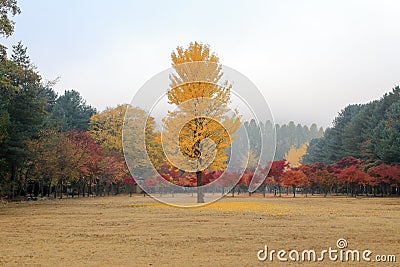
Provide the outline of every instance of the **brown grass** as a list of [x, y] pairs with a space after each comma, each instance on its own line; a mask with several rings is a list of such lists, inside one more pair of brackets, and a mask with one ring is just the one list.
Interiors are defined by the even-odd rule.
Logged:
[[[369, 249], [378, 254], [395, 254], [400, 262], [400, 199], [380, 198], [338, 198], [302, 197], [294, 198], [228, 197], [216, 203], [200, 208], [185, 209], [172, 207], [157, 203], [149, 197], [133, 196], [114, 197], [11, 203], [0, 207], [0, 265], [53, 266], [224, 266], [262, 266], [271, 265], [270, 261], [262, 263], [257, 260], [256, 252], [266, 245], [271, 249], [299, 250], [308, 249], [322, 250], [329, 247], [336, 248], [336, 239], [345, 237], [351, 249]], [[322, 263], [314, 263], [315, 266], [323, 266], [340, 265], [326, 260]], [[367, 266], [393, 266], [395, 264], [371, 263]], [[366, 266], [364, 262], [356, 266]], [[304, 266], [313, 265], [304, 262]], [[279, 264], [275, 258], [274, 264]], [[353, 266], [354, 262], [346, 265]]]

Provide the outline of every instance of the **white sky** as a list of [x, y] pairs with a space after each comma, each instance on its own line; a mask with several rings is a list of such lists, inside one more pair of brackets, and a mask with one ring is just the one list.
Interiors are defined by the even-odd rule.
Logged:
[[21, 40], [28, 48], [29, 54], [45, 79], [61, 78], [55, 89], [60, 92], [70, 88], [80, 92], [88, 103], [101, 110], [108, 106], [130, 102], [136, 90], [154, 75], [170, 67], [170, 53], [178, 45], [186, 46], [190, 41], [200, 41], [210, 44], [212, 50], [219, 55], [221, 63], [242, 72], [255, 83], [267, 98], [277, 123], [286, 123], [291, 120], [308, 125], [314, 122], [321, 126], [328, 127], [339, 110], [352, 103], [363, 103], [378, 98], [400, 82], [400, 1], [377, 0], [341, 1], [177, 1], [113, 1], [45, 0], [25, 1], [19, 0], [22, 14], [16, 17], [16, 30], [13, 36], [4, 41], [9, 46]]

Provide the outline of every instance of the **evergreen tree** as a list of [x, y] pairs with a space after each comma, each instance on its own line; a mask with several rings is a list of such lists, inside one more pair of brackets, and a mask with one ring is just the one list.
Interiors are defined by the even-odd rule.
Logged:
[[324, 136], [317, 141], [311, 142], [307, 152], [303, 159], [304, 163], [312, 163], [316, 162], [333, 163], [342, 158], [352, 156], [364, 160], [377, 161], [382, 161], [390, 164], [400, 162], [400, 89], [398, 85], [389, 93], [385, 94], [382, 98], [363, 105], [348, 105], [335, 119], [332, 128], [326, 131]]
[[86, 104], [86, 102], [78, 92], [73, 90], [66, 90], [63, 95], [62, 95], [56, 99], [54, 104], [51, 109], [51, 113], [48, 122], [50, 126], [58, 128], [63, 131], [66, 131], [76, 129], [84, 131], [88, 129], [91, 116], [96, 114], [96, 109]]

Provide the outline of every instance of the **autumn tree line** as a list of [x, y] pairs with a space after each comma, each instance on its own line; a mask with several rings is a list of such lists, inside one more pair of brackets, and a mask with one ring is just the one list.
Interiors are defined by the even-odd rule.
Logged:
[[[311, 140], [306, 153], [302, 158], [302, 164], [300, 168], [306, 176], [310, 177], [310, 170], [314, 172], [319, 169], [318, 179], [325, 178], [328, 182], [324, 192], [340, 189], [352, 195], [362, 194], [385, 195], [399, 195], [400, 184], [400, 89], [397, 85], [392, 91], [383, 95], [380, 99], [364, 104], [357, 104], [349, 105], [343, 109], [333, 121], [333, 127], [326, 129], [323, 137]], [[310, 187], [314, 182], [311, 177], [302, 187]], [[300, 186], [301, 182], [294, 183], [290, 182], [294, 187]]]
[[[294, 198], [299, 191], [303, 196], [318, 194], [325, 197], [329, 194], [333, 195], [360, 196], [400, 196], [400, 165], [391, 165], [382, 163], [374, 164], [349, 156], [343, 158], [332, 164], [325, 164], [318, 162], [311, 164], [302, 164], [297, 167], [291, 167], [289, 163], [285, 160], [275, 161], [269, 164], [270, 168], [261, 187], [264, 198], [267, 191], [275, 195], [273, 196], [282, 196], [283, 193], [292, 194]], [[251, 170], [246, 170], [246, 172], [238, 184], [243, 189], [247, 188], [251, 180], [253, 173]]]
[[[132, 192], [136, 181], [157, 189], [154, 179], [146, 176], [146, 165], [143, 155], [147, 152], [151, 161], [164, 179], [172, 183], [188, 187], [204, 185], [212, 182], [224, 192], [225, 184], [221, 184], [218, 180], [228, 159], [229, 141], [224, 137], [230, 135], [238, 128], [239, 120], [225, 115], [225, 103], [229, 103], [231, 85], [227, 82], [222, 86], [213, 85], [222, 77], [219, 59], [208, 46], [197, 42], [190, 43], [188, 47], [179, 47], [171, 54], [172, 64], [177, 74], [172, 77], [168, 98], [171, 104], [179, 105], [193, 99], [216, 98], [220, 104], [218, 112], [210, 109], [207, 101], [185, 109], [185, 113], [172, 113], [168, 129], [171, 137], [178, 129], [181, 135], [179, 145], [187, 159], [193, 162], [202, 158], [201, 142], [204, 138], [212, 139], [217, 146], [217, 159], [204, 172], [202, 166], [197, 166], [197, 172], [186, 172], [173, 167], [163, 153], [160, 136], [153, 119], [143, 110], [133, 107], [122, 105], [99, 112], [88, 104], [77, 91], [67, 90], [60, 96], [52, 89], [57, 81], [45, 82], [27, 54], [27, 49], [19, 41], [8, 54], [5, 45], [0, 47], [0, 196], [11, 198], [22, 196], [80, 196], [117, 194], [123, 191]], [[333, 127], [325, 130], [314, 124], [309, 127], [291, 122], [287, 125], [274, 125], [269, 121], [257, 125], [255, 121], [243, 122], [249, 138], [250, 151], [248, 165], [237, 184], [231, 191], [232, 195], [246, 191], [256, 170], [266, 177], [258, 189], [264, 196], [268, 192], [280, 197], [283, 193], [323, 194], [370, 195], [398, 195], [400, 184], [399, 171], [400, 151], [400, 89], [397, 87], [380, 99], [364, 105], [349, 105], [334, 120]], [[6, 37], [12, 34], [14, 23], [8, 17], [20, 13], [15, 0], [1, 1], [0, 35]], [[204, 76], [206, 83], [186, 82], [190, 75], [180, 63], [206, 62]], [[258, 165], [262, 139], [272, 144], [277, 131], [276, 150], [273, 145], [263, 145], [268, 153], [275, 153], [275, 161], [263, 166]], [[131, 145], [125, 155], [138, 176], [132, 177], [125, 163], [122, 134], [123, 124], [128, 124]], [[146, 147], [141, 149], [135, 145], [142, 124], [146, 126]], [[207, 118], [207, 114], [219, 113], [218, 118], [230, 125], [232, 133]], [[197, 117], [184, 124], [184, 128], [177, 128], [178, 122], [193, 114], [204, 114], [204, 117]], [[203, 202], [203, 192], [197, 191], [198, 202]], [[130, 118], [125, 121], [125, 114]]]
[[[5, 54], [1, 60], [0, 71], [1, 100], [0, 109], [0, 195], [12, 198], [16, 196], [32, 193], [46, 195], [53, 193], [62, 196], [61, 191], [65, 190], [64, 185], [78, 188], [78, 192], [82, 194], [87, 190], [91, 189], [90, 185], [96, 175], [106, 181], [120, 177], [125, 170], [122, 154], [111, 149], [106, 150], [89, 134], [90, 120], [97, 112], [94, 108], [86, 104], [78, 92], [73, 90], [67, 91], [62, 95], [58, 96], [51, 87], [52, 83], [42, 81], [40, 74], [27, 56], [26, 48], [19, 42], [13, 49], [9, 59]], [[58, 185], [59, 191], [55, 190]]]
[[[27, 49], [21, 42], [13, 46], [11, 53], [8, 57], [5, 48], [0, 69], [1, 93], [0, 150], [0, 196], [11, 198], [22, 196], [54, 196], [52, 197], [117, 194], [122, 191], [131, 192], [135, 182], [126, 166], [122, 146], [122, 131], [127, 105], [122, 105], [99, 112], [88, 104], [77, 91], [67, 90], [60, 96], [52, 89], [54, 82], [45, 82], [27, 54]], [[171, 170], [171, 166], [164, 161], [159, 135], [155, 128], [154, 121], [147, 121], [147, 149], [152, 150], [152, 162], [169, 181], [176, 179], [175, 183], [187, 186], [195, 186], [193, 174], [189, 173], [183, 174], [178, 170]], [[278, 142], [286, 143], [280, 147], [296, 146], [313, 138], [321, 135], [322, 130], [317, 130], [317, 125], [312, 125], [309, 131], [307, 126], [296, 125], [292, 122], [288, 125], [276, 126], [278, 130]], [[260, 145], [253, 136], [255, 127], [253, 120], [244, 124], [250, 136], [250, 145], [253, 153], [259, 153]], [[141, 169], [144, 151], [133, 148], [131, 162], [136, 162], [135, 169]], [[205, 184], [218, 177], [219, 171], [205, 172], [201, 182]], [[147, 120], [145, 111], [132, 108], [135, 120]], [[269, 135], [273, 129], [270, 122], [261, 125], [264, 133]], [[141, 174], [146, 174], [144, 169]], [[179, 177], [174, 174], [179, 173]]]
[[[295, 150], [296, 142], [283, 157], [283, 161], [278, 151], [278, 161], [273, 162], [262, 187], [276, 195], [280, 195], [284, 192], [291, 193], [295, 196], [296, 192], [301, 192], [305, 195], [319, 193], [324, 195], [331, 194], [344, 194], [354, 196], [360, 195], [381, 196], [400, 195], [400, 89], [397, 85], [391, 92], [387, 93], [380, 99], [364, 104], [358, 104], [350, 105], [343, 109], [333, 121], [333, 127], [328, 128], [317, 137], [306, 140], [307, 148], [300, 156], [299, 160], [290, 162], [290, 155], [292, 150], [298, 153], [301, 149]], [[238, 183], [244, 188], [249, 185], [254, 169], [247, 169], [247, 174]], [[256, 126], [248, 127], [254, 134], [250, 143], [253, 150], [257, 152], [258, 142]], [[277, 151], [283, 138], [278, 136], [281, 128], [277, 127]], [[290, 129], [302, 130], [299, 126], [295, 128], [292, 123]], [[299, 138], [295, 133], [294, 138]]]
[[[119, 187], [125, 177], [127, 185], [133, 182], [129, 177], [122, 153], [121, 140], [116, 138], [104, 140], [104, 136], [97, 133], [103, 118], [111, 113], [120, 115], [118, 123], [122, 124], [122, 117], [126, 108], [122, 106], [115, 108], [112, 112], [106, 111], [101, 115], [83, 99], [77, 91], [71, 90], [65, 91], [63, 95], [57, 95], [52, 88], [56, 81], [44, 81], [39, 72], [28, 56], [26, 47], [20, 42], [9, 51], [4, 45], [0, 44], [0, 197], [14, 198], [18, 196], [35, 195], [50, 196], [50, 194], [61, 197], [65, 194], [99, 194], [112, 191], [118, 193]], [[17, 15], [21, 12], [16, 0], [6, 0], [0, 2], [0, 37], [6, 38], [13, 34], [14, 28], [13, 16]], [[115, 130], [109, 127], [109, 131]]]

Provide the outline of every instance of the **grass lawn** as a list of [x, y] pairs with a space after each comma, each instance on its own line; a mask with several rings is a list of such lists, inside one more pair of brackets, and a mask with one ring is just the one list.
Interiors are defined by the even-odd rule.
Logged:
[[[348, 249], [373, 250], [372, 259], [377, 254], [394, 254], [397, 258], [397, 263], [360, 262], [336, 263], [329, 261], [327, 255], [323, 262], [304, 262], [302, 266], [395, 266], [400, 264], [400, 199], [396, 198], [304, 197], [300, 195], [294, 199], [285, 195], [281, 198], [254, 196], [250, 197], [226, 197], [218, 202], [201, 208], [177, 208], [158, 203], [149, 197], [136, 195], [132, 197], [127, 196], [65, 199], [61, 200], [0, 204], [0, 265], [13, 266], [33, 266], [37, 265], [52, 266], [225, 266], [272, 266], [270, 261], [259, 262], [256, 253], [266, 245], [271, 249], [298, 250], [313, 249], [317, 252], [330, 247], [337, 250], [336, 241], [340, 238], [345, 238], [348, 243]], [[279, 263], [276, 256], [272, 265], [298, 265], [298, 262]]]

